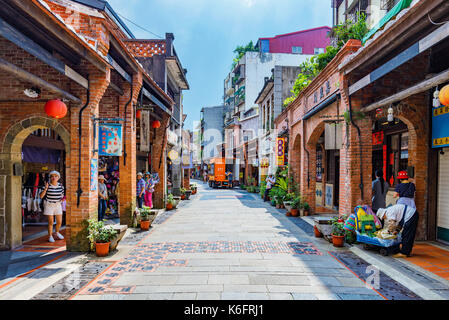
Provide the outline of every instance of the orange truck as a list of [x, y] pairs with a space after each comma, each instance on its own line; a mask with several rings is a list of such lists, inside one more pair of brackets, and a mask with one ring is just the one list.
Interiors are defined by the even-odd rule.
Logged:
[[[229, 181], [229, 177], [226, 174], [227, 171], [233, 173], [234, 162], [233, 159], [217, 158], [213, 158], [210, 162], [210, 168], [211, 168], [209, 176], [209, 186], [215, 188], [222, 187], [231, 188], [233, 187], [233, 183]], [[234, 177], [231, 178], [234, 180]]]

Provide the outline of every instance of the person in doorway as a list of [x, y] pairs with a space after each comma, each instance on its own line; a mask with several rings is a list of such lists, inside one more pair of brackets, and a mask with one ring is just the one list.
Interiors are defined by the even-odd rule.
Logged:
[[402, 228], [401, 233], [402, 238], [400, 252], [393, 256], [394, 257], [399, 258], [410, 257], [412, 250], [417, 228], [418, 224], [419, 215], [415, 208], [407, 205], [401, 204], [397, 204], [386, 208], [379, 208], [377, 214], [378, 217], [382, 220], [388, 221], [392, 224], [392, 220], [399, 228]]
[[139, 172], [137, 175], [136, 195], [138, 208], [142, 208], [145, 192], [146, 183], [144, 179], [143, 178], [143, 174]]
[[415, 201], [414, 200], [416, 189], [415, 184], [409, 181], [409, 179], [408, 175], [406, 171], [400, 171], [397, 178], [400, 182], [396, 187], [394, 197], [399, 199], [397, 200], [397, 204], [404, 204], [416, 209]]
[[146, 181], [144, 200], [145, 206], [152, 208], [152, 195], [154, 191], [154, 183], [150, 172], [146, 172], [145, 175], [145, 183]]
[[55, 242], [53, 237], [53, 233], [54, 215], [56, 218], [56, 236], [59, 240], [63, 240], [64, 236], [59, 233], [62, 222], [62, 200], [64, 197], [64, 187], [59, 183], [60, 177], [60, 173], [56, 171], [52, 171], [49, 175], [49, 181], [45, 182], [45, 186], [44, 190], [40, 194], [40, 198], [44, 200], [44, 212], [43, 214], [47, 216], [48, 220], [48, 228], [49, 242]]
[[264, 195], [264, 202], [268, 201], [268, 198], [269, 192], [273, 186], [276, 182], [276, 180], [271, 172], [266, 179], [266, 187]]
[[372, 210], [373, 210], [375, 214], [379, 208], [385, 208], [386, 206], [386, 196], [388, 191], [389, 185], [384, 179], [383, 176], [383, 171], [381, 170], [376, 170], [375, 174], [377, 179], [372, 182], [372, 194], [373, 192], [372, 201]]
[[98, 187], [98, 221], [102, 221], [104, 218], [107, 206], [108, 192], [107, 187], [105, 183], [105, 177], [101, 174], [98, 179], [99, 180]]

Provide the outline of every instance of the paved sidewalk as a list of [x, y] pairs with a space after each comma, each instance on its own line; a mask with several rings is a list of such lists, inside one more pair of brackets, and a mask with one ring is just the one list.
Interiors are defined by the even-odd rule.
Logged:
[[178, 210], [164, 213], [153, 225], [151, 232], [122, 259], [118, 260], [99, 277], [75, 295], [73, 299], [242, 299], [363, 299], [384, 300], [383, 296], [370, 288], [330, 254], [328, 250], [336, 251], [334, 247], [320, 239], [316, 239], [300, 228], [280, 211], [263, 202], [258, 195], [238, 190], [214, 190], [199, 182], [199, 192], [188, 201], [184, 201]]

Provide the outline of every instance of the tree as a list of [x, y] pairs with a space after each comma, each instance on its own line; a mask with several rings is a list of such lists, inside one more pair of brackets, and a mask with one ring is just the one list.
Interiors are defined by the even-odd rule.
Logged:
[[252, 40], [245, 46], [237, 46], [235, 50], [232, 52], [236, 53], [236, 57], [233, 60], [232, 68], [231, 69], [233, 70], [240, 60], [245, 54], [247, 52], [254, 52], [258, 51], [255, 47]]

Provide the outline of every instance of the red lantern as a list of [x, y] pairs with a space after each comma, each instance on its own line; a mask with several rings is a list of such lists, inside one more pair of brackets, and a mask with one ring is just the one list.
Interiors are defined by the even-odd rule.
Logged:
[[439, 99], [441, 104], [445, 106], [449, 106], [449, 85], [445, 85], [441, 90], [439, 94]]
[[141, 118], [141, 110], [137, 110], [136, 113], [136, 118], [139, 119]]
[[152, 123], [152, 128], [156, 128], [155, 129], [160, 127], [161, 125], [160, 121], [156, 120], [155, 119]]
[[67, 114], [67, 107], [63, 101], [56, 99], [48, 101], [45, 105], [45, 111], [48, 116], [52, 117], [57, 119], [62, 118]]

